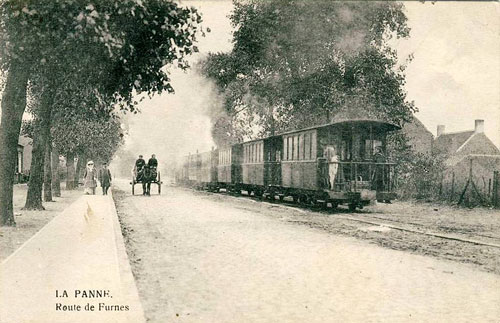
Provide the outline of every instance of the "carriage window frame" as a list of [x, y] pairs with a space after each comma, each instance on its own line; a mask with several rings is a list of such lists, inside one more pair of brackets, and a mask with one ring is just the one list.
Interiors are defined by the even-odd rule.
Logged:
[[292, 160], [298, 160], [299, 158], [299, 137], [300, 136], [297, 135], [293, 136], [293, 153]]
[[311, 133], [305, 133], [304, 136], [304, 160], [310, 160], [311, 158], [311, 153], [310, 149], [311, 143]]

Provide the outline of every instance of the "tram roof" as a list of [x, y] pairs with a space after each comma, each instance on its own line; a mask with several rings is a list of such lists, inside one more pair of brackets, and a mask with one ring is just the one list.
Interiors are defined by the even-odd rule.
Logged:
[[311, 127], [293, 130], [278, 134], [280, 136], [300, 132], [310, 130], [329, 127], [339, 127], [351, 125], [363, 125], [374, 126], [378, 128], [385, 128], [386, 132], [387, 131], [401, 130], [401, 127], [395, 124], [384, 121], [379, 120], [367, 119], [353, 119], [349, 120], [345, 120], [337, 121], [325, 124], [313, 126]]
[[[395, 124], [388, 122], [379, 120], [369, 119], [351, 119], [347, 120], [342, 120], [324, 124], [289, 131], [269, 136], [246, 141], [239, 143], [239, 145], [271, 139], [294, 133], [317, 129], [329, 127], [340, 127], [350, 125], [363, 125], [374, 126], [378, 128], [385, 128], [386, 132], [387, 131], [401, 130], [401, 127]], [[221, 148], [228, 148], [231, 146], [225, 146]]]

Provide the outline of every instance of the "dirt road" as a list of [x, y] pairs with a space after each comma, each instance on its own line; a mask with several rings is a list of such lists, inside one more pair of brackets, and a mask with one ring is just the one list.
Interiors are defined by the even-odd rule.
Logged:
[[118, 183], [119, 189], [114, 192], [131, 263], [146, 316], [150, 322], [415, 322], [429, 321], [440, 322], [497, 322], [500, 315], [500, 276], [483, 272], [472, 266], [383, 248], [352, 238], [336, 236], [325, 231], [281, 221], [267, 214], [247, 210], [236, 202], [213, 199], [181, 189], [167, 188], [161, 196], [130, 196], [128, 183]]

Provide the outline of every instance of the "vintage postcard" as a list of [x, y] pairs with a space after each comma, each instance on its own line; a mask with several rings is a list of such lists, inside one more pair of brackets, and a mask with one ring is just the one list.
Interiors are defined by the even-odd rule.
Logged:
[[497, 1], [392, 1], [254, 0], [214, 1], [126, 0], [72, 0], [42, 1], [6, 0], [0, 3], [0, 322], [27, 323], [82, 322], [499, 322], [500, 305], [500, 7]]

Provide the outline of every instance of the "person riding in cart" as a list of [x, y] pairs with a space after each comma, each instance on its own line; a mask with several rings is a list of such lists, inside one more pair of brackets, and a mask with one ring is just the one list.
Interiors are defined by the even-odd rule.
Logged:
[[151, 168], [157, 168], [158, 164], [158, 162], [155, 156], [155, 154], [152, 154], [151, 158], [148, 161], [148, 166]]
[[145, 160], [144, 160], [142, 155], [139, 155], [139, 158], [136, 160], [133, 172], [134, 173], [134, 177], [137, 178], [139, 174], [142, 170], [143, 168], [146, 164]]
[[149, 168], [150, 168], [152, 172], [154, 177], [156, 177], [157, 168], [158, 166], [158, 162], [156, 158], [155, 154], [152, 154], [151, 158], [149, 159], [147, 164]]

